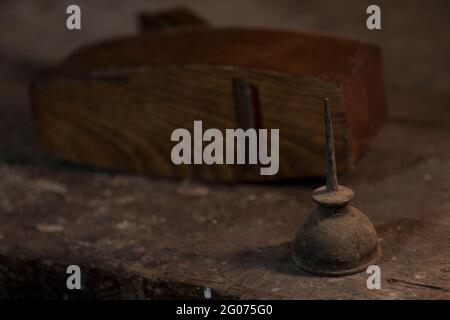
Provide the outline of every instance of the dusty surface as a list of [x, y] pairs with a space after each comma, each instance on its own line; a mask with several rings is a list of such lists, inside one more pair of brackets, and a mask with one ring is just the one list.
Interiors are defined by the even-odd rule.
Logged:
[[[339, 278], [315, 277], [297, 270], [290, 259], [290, 243], [297, 228], [313, 208], [311, 193], [322, 181], [298, 181], [287, 184], [255, 185], [218, 185], [176, 181], [102, 172], [62, 163], [43, 154], [35, 144], [27, 91], [28, 82], [38, 72], [55, 63], [79, 44], [135, 31], [133, 15], [140, 8], [154, 9], [161, 6], [155, 1], [140, 1], [126, 8], [123, 1], [78, 1], [85, 8], [86, 28], [75, 34], [64, 30], [64, 1], [2, 2], [0, 25], [0, 283], [0, 295], [61, 297], [69, 294], [65, 288], [65, 267], [69, 264], [79, 264], [85, 273], [85, 288], [80, 295], [84, 297], [203, 297], [203, 288], [211, 287], [214, 297], [253, 298], [450, 298], [450, 94], [447, 1], [435, 1], [432, 5], [419, 2], [381, 3], [384, 18], [382, 32], [369, 32], [364, 28], [365, 7], [362, 1], [346, 1], [344, 11], [341, 4], [309, 2], [300, 6], [296, 1], [247, 1], [242, 4], [207, 0], [190, 2], [195, 9], [217, 25], [254, 25], [297, 27], [351, 35], [380, 43], [384, 49], [389, 115], [388, 120], [357, 169], [340, 179], [355, 191], [354, 205], [369, 216], [377, 228], [383, 253], [381, 290], [367, 290], [365, 273]], [[180, 2], [164, 1], [164, 7]]]

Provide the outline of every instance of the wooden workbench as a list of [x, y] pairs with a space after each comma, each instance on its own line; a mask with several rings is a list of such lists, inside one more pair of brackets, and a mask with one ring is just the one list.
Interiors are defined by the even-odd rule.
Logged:
[[[163, 298], [204, 298], [204, 288], [211, 288], [213, 298], [340, 299], [411, 299], [450, 299], [450, 127], [449, 90], [434, 85], [424, 86], [421, 82], [409, 79], [402, 85], [400, 72], [387, 71], [388, 120], [372, 143], [370, 150], [355, 170], [341, 177], [341, 182], [355, 191], [354, 205], [368, 215], [376, 226], [383, 255], [381, 262], [382, 290], [367, 290], [365, 273], [336, 278], [317, 277], [298, 270], [290, 260], [290, 243], [297, 228], [313, 208], [310, 192], [324, 182], [319, 180], [304, 180], [273, 184], [208, 184], [185, 181], [175, 181], [101, 171], [60, 162], [42, 153], [35, 144], [27, 99], [26, 87], [34, 70], [41, 70], [41, 64], [13, 58], [11, 52], [9, 64], [2, 64], [0, 134], [0, 297]], [[74, 292], [66, 289], [66, 266], [78, 264], [82, 269], [83, 290]], [[393, 68], [399, 49], [393, 50], [384, 42], [387, 68]]]

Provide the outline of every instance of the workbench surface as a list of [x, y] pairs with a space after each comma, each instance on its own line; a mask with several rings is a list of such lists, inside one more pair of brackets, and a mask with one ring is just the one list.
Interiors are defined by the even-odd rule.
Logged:
[[[297, 229], [314, 207], [310, 193], [324, 181], [313, 179], [267, 184], [217, 184], [159, 179], [101, 171], [61, 162], [48, 156], [38, 149], [33, 132], [27, 86], [34, 74], [66, 54], [60, 48], [53, 51], [23, 41], [19, 44], [0, 27], [0, 42], [5, 56], [0, 63], [2, 70], [0, 81], [0, 282], [0, 297], [169, 298], [204, 298], [204, 288], [211, 288], [213, 298], [348, 299], [376, 298], [381, 299], [450, 299], [450, 95], [447, 57], [450, 51], [444, 28], [447, 17], [421, 15], [421, 8], [412, 6], [409, 14], [419, 18], [411, 31], [387, 14], [385, 32], [374, 36], [368, 31], [359, 31], [364, 25], [364, 8], [360, 13], [363, 18], [355, 18], [359, 4], [348, 2], [350, 19], [346, 24], [344, 10], [333, 11], [327, 6], [310, 3], [296, 15], [287, 10], [293, 2], [281, 2], [279, 11], [271, 12], [276, 2], [248, 1], [259, 4], [258, 10], [251, 11], [249, 3], [244, 9], [252, 13], [253, 20], [243, 14], [226, 19], [206, 1], [196, 1], [199, 11], [213, 22], [257, 25], [268, 21], [276, 26], [283, 20], [290, 25], [344, 33], [380, 43], [385, 53], [388, 119], [372, 143], [369, 151], [354, 171], [340, 176], [340, 182], [356, 191], [353, 204], [369, 217], [377, 229], [383, 254], [380, 263], [382, 282], [380, 290], [367, 290], [365, 273], [335, 278], [317, 277], [297, 269], [291, 261], [291, 242]], [[6, 20], [16, 26], [16, 38], [24, 37], [32, 27], [23, 25], [23, 14], [30, 8], [44, 31], [56, 21], [41, 22], [47, 10], [54, 15], [55, 9], [20, 3], [6, 2], [11, 10], [1, 10], [1, 25]], [[74, 293], [65, 289], [66, 266], [77, 264], [82, 269], [84, 290]], [[118, 29], [106, 24], [95, 33], [67, 36], [67, 49], [83, 42], [83, 35], [90, 40], [116, 34]], [[65, 33], [62, 28], [43, 42], [61, 45], [56, 33]], [[385, 3], [386, 7], [402, 16], [404, 7]], [[434, 10], [441, 12], [446, 3], [436, 1]], [[125, 4], [116, 2], [116, 10]]]

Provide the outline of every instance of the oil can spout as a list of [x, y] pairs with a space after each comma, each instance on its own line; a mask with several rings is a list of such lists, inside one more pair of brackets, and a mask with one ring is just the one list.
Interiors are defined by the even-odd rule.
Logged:
[[338, 208], [345, 206], [353, 197], [353, 191], [350, 189], [338, 184], [336, 164], [334, 145], [333, 130], [329, 101], [326, 97], [323, 101], [324, 105], [325, 153], [327, 168], [326, 185], [315, 190], [312, 196], [313, 200], [321, 207]]
[[326, 160], [327, 160], [327, 169], [326, 188], [328, 192], [336, 192], [338, 189], [338, 185], [336, 165], [334, 145], [333, 130], [331, 118], [331, 114], [328, 97], [323, 100], [324, 104], [324, 112], [325, 134]]

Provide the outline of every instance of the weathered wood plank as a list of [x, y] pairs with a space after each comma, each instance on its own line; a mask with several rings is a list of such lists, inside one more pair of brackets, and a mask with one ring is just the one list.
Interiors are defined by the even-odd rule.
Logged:
[[[427, 123], [420, 122], [430, 96], [423, 93], [408, 94], [408, 113], [403, 115], [405, 91], [391, 91], [392, 117], [374, 141], [372, 150], [352, 175], [343, 175], [340, 180], [355, 191], [354, 205], [367, 214], [377, 228], [383, 255], [379, 264], [382, 274], [382, 290], [367, 290], [365, 273], [338, 278], [317, 277], [298, 270], [290, 260], [290, 244], [298, 227], [313, 208], [310, 192], [323, 182], [306, 181], [290, 185], [229, 185], [173, 182], [162, 179], [158, 180], [136, 176], [114, 175], [65, 167], [20, 167], [2, 166], [0, 192], [3, 196], [0, 220], [0, 272], [4, 290], [2, 295], [59, 297], [73, 294], [64, 289], [64, 267], [70, 264], [79, 264], [86, 274], [86, 290], [76, 297], [93, 298], [150, 297], [155, 299], [180, 297], [203, 298], [203, 288], [212, 288], [213, 297], [301, 299], [345, 298], [404, 299], [450, 299], [449, 203], [450, 159], [446, 126], [448, 110], [443, 108], [427, 114]], [[436, 103], [448, 100], [448, 95], [434, 95], [431, 99]]]

